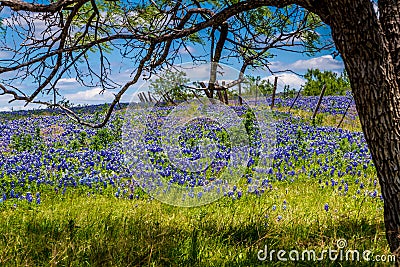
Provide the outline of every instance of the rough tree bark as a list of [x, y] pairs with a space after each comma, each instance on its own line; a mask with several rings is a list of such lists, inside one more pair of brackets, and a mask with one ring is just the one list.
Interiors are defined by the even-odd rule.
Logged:
[[386, 236], [391, 250], [399, 260], [400, 252], [400, 130], [399, 124], [400, 116], [400, 92], [398, 84], [400, 79], [399, 72], [400, 43], [399, 18], [399, 2], [394, 0], [390, 1], [381, 1], [380, 6], [385, 11], [377, 18], [372, 3], [368, 0], [353, 1], [349, 0], [340, 1], [307, 1], [313, 11], [320, 15], [324, 22], [331, 26], [333, 38], [337, 48], [342, 56], [351, 81], [352, 89], [363, 130], [376, 167], [384, 201], [384, 216], [386, 231]]

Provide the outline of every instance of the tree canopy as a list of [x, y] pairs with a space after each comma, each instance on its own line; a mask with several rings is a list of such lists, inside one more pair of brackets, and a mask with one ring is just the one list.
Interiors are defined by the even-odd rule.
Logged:
[[[269, 68], [269, 62], [274, 56], [271, 49], [276, 49], [311, 54], [332, 46], [331, 41], [323, 41], [317, 31], [324, 26], [319, 17], [303, 8], [295, 5], [286, 5], [282, 8], [268, 7], [266, 1], [171, 1], [161, 0], [147, 1], [61, 0], [54, 2], [35, 3], [12, 0], [1, 1], [2, 8], [3, 36], [0, 40], [0, 49], [8, 54], [0, 63], [0, 88], [3, 94], [12, 96], [12, 101], [43, 104], [64, 109], [69, 116], [82, 123], [94, 127], [101, 127], [105, 125], [114, 107], [129, 88], [135, 85], [142, 77], [149, 78], [158, 72], [183, 61], [182, 54], [187, 53], [193, 62], [230, 63], [234, 60], [241, 63], [241, 72], [245, 73], [248, 68], [262, 67]], [[94, 124], [84, 121], [61, 101], [56, 103], [47, 99], [46, 95], [53, 93], [62, 79], [75, 79], [85, 88], [100, 87], [102, 92], [108, 90], [114, 93], [115, 97], [103, 121]], [[114, 65], [126, 66], [123, 71], [129, 72], [130, 78], [122, 82], [115, 79], [117, 70]], [[211, 69], [209, 86], [210, 96], [214, 96], [216, 70]], [[202, 45], [202, 51], [192, 51], [195, 45]], [[22, 89], [21, 84], [29, 84], [29, 89]]]
[[184, 100], [194, 95], [185, 85], [191, 80], [186, 77], [186, 73], [182, 71], [176, 71], [168, 70], [163, 72], [161, 76], [152, 81], [151, 82], [149, 88], [151, 92], [153, 92], [157, 96], [159, 100], [164, 101]]
[[305, 86], [304, 84], [303, 94], [309, 96], [316, 96], [320, 94], [324, 84], [326, 86], [325, 95], [345, 95], [346, 91], [350, 90], [350, 81], [345, 71], [340, 76], [336, 73], [332, 71], [321, 71], [318, 69], [309, 69], [305, 75], [306, 81]]

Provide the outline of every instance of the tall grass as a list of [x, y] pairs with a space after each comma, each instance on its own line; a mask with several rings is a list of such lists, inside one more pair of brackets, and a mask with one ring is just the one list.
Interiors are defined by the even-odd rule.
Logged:
[[[313, 265], [328, 266], [353, 266], [357, 262], [333, 261], [327, 259], [320, 261], [281, 262], [277, 261], [260, 261], [256, 254], [267, 245], [269, 250], [297, 250], [314, 249], [319, 253], [325, 249], [336, 249], [336, 241], [342, 238], [348, 241], [345, 249], [370, 250], [376, 255], [389, 253], [384, 231], [382, 205], [382, 200], [362, 195], [339, 196], [329, 189], [323, 189], [311, 181], [296, 181], [292, 183], [279, 183], [270, 191], [261, 196], [246, 194], [240, 199], [223, 198], [207, 206], [192, 208], [183, 208], [166, 205], [150, 198], [144, 198], [137, 200], [122, 200], [110, 196], [96, 195], [89, 196], [75, 191], [67, 192], [65, 196], [48, 193], [41, 204], [32, 208], [33, 205], [1, 206], [0, 221], [0, 266], [256, 266], [260, 265], [275, 266], [308, 266]], [[382, 263], [359, 261], [358, 266], [381, 266]], [[324, 208], [324, 203], [329, 203], [328, 212]]]

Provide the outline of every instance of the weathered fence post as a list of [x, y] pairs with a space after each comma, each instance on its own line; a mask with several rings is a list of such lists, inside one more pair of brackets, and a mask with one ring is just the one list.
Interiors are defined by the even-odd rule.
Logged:
[[218, 89], [217, 87], [217, 96], [219, 100], [219, 101], [224, 102], [223, 95], [222, 97], [222, 92], [219, 87]]
[[243, 105], [243, 100], [241, 95], [242, 83], [241, 81], [243, 80], [243, 73], [240, 73], [239, 78], [240, 81], [238, 85], [239, 95], [238, 94], [239, 105]]
[[56, 99], [57, 91], [56, 90], [58, 89], [54, 88], [53, 91], [53, 109], [57, 108], [56, 107], [56, 103], [57, 103]]
[[227, 91], [228, 89], [226, 86], [226, 82], [224, 81], [222, 81], [222, 86], [220, 87], [224, 90], [220, 93], [222, 94], [223, 101], [227, 106], [229, 103]]
[[224, 91], [225, 104], [228, 105], [229, 104], [228, 91], [226, 88]]
[[319, 99], [317, 103], [317, 105], [314, 111], [312, 118], [312, 120], [314, 120], [317, 113], [319, 109], [320, 105], [322, 101], [322, 99], [324, 95], [326, 88], [326, 84], [324, 84], [321, 91]]
[[338, 129], [340, 127], [349, 109], [351, 105], [352, 101], [349, 101], [349, 103], [345, 111], [345, 112], [342, 117], [337, 127], [335, 128]]
[[303, 87], [301, 87], [298, 92], [295, 99], [294, 100], [291, 105], [289, 109], [289, 113], [290, 112], [294, 105], [300, 95], [301, 91], [302, 91]]
[[141, 94], [142, 93], [138, 93], [139, 100], [142, 102], [144, 102], [144, 100]]
[[256, 80], [256, 84], [255, 97], [255, 105], [257, 105], [258, 90], [259, 84], [260, 76], [257, 76]]
[[275, 100], [276, 91], [277, 89], [278, 77], [276, 76], [274, 81], [274, 85], [272, 94], [272, 98], [271, 109], [273, 109]]
[[142, 94], [143, 98], [145, 101], [145, 102], [149, 102], [147, 98], [145, 93], [143, 92]]

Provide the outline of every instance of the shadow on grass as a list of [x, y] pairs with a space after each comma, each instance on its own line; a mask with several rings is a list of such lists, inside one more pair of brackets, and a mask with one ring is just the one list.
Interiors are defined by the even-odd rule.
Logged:
[[[90, 220], [84, 223], [77, 223], [77, 218], [59, 219], [38, 218], [28, 214], [26, 219], [10, 218], [6, 221], [2, 221], [0, 238], [1, 242], [0, 262], [2, 266], [17, 266], [21, 265], [40, 266], [205, 266], [353, 266], [357, 263], [353, 261], [331, 261], [326, 254], [323, 261], [277, 261], [276, 254], [278, 250], [283, 249], [288, 252], [292, 250], [302, 251], [312, 249], [316, 250], [317, 257], [323, 249], [336, 249], [336, 241], [340, 238], [346, 239], [349, 245], [344, 249], [371, 250], [375, 253], [377, 247], [387, 246], [382, 234], [383, 224], [373, 224], [365, 220], [356, 221], [351, 219], [344, 219], [335, 223], [335, 226], [328, 227], [314, 223], [309, 225], [285, 224], [255, 220], [240, 224], [218, 221], [206, 217], [199, 221], [193, 221], [188, 224], [181, 224], [154, 216], [149, 217], [117, 215], [111, 212], [97, 220]], [[266, 244], [269, 250], [276, 250], [273, 260], [261, 261], [257, 258], [257, 254]], [[359, 261], [356, 266], [382, 266], [382, 263]], [[378, 246], [376, 239], [378, 235], [380, 241]]]

